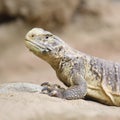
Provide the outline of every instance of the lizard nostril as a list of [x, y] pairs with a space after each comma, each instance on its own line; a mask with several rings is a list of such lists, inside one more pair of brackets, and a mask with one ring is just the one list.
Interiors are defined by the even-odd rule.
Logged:
[[31, 37], [34, 37], [36, 35], [32, 34]]

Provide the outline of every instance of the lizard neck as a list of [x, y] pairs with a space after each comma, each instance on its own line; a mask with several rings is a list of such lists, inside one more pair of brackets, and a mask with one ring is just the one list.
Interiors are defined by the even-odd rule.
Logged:
[[52, 68], [55, 70], [59, 69], [59, 66], [62, 60], [67, 57], [66, 54], [68, 51], [66, 48], [62, 48], [62, 49], [56, 52], [49, 55], [49, 59], [45, 60], [52, 66]]
[[47, 61], [51, 66], [52, 66], [54, 70], [58, 70], [60, 67], [61, 63], [67, 62], [72, 60], [77, 57], [82, 56], [85, 54], [83, 53], [78, 51], [68, 46], [66, 46], [58, 52], [56, 52], [58, 53], [53, 55], [53, 57], [51, 54], [49, 59], [47, 59]]

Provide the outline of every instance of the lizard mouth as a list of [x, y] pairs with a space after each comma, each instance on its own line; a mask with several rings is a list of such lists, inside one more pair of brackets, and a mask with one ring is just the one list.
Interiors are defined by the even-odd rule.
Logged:
[[44, 52], [48, 52], [52, 50], [50, 48], [46, 48], [44, 45], [40, 44], [37, 43], [37, 42], [25, 39], [26, 46], [32, 51], [35, 52], [39, 52], [43, 53]]

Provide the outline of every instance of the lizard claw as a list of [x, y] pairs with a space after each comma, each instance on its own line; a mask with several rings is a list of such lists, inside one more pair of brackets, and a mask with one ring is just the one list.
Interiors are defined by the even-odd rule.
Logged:
[[51, 92], [51, 89], [46, 86], [44, 87], [43, 88], [41, 91], [43, 94], [47, 94]]
[[57, 90], [54, 90], [50, 92], [49, 95], [50, 96], [61, 98], [63, 98], [63, 95], [61, 91]]
[[50, 86], [50, 83], [49, 82], [45, 82], [40, 85], [42, 86]]
[[62, 94], [65, 89], [63, 88], [59, 85], [55, 84], [51, 84], [47, 82], [43, 83], [40, 85], [44, 87], [43, 88], [41, 92], [42, 94], [46, 94], [50, 96], [55, 97], [63, 98], [63, 95]]

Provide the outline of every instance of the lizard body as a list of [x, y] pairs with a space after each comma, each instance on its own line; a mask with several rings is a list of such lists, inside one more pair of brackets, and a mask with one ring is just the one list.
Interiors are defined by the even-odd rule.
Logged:
[[[78, 99], [86, 97], [89, 98], [93, 99], [100, 102], [104, 104], [111, 105], [120, 106], [120, 64], [109, 61], [95, 57], [86, 54], [78, 51], [74, 49], [69, 46], [62, 40], [58, 37], [49, 32], [44, 30], [40, 28], [35, 28], [31, 30], [26, 34], [25, 41], [26, 45], [29, 49], [31, 51], [39, 57], [41, 58], [50, 64], [56, 72], [57, 77], [69, 88], [65, 89], [58, 86], [56, 87], [55, 85], [53, 86], [48, 83], [42, 84], [43, 88], [44, 86], [43, 92], [44, 93], [51, 95], [49, 96], [54, 96], [63, 98], [68, 99]], [[48, 90], [45, 93], [44, 91]]]

